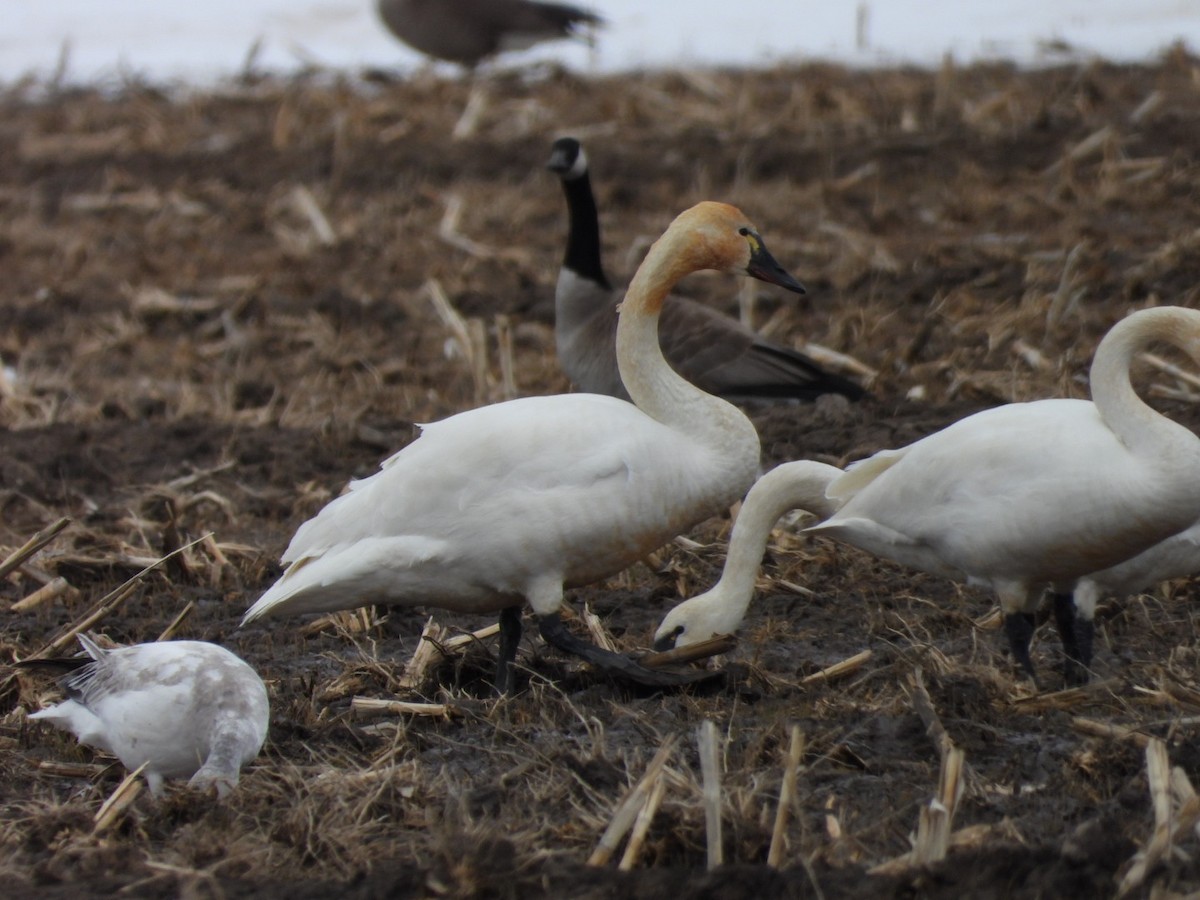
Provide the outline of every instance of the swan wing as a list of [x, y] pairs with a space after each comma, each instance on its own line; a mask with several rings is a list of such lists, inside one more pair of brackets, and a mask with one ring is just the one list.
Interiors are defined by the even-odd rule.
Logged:
[[945, 562], [936, 548], [925, 543], [919, 538], [867, 518], [840, 517], [811, 526], [804, 531], [844, 541], [881, 557], [904, 564], [928, 573], [953, 578], [962, 578], [964, 573]]
[[[974, 578], [1021, 577], [1066, 581], [1136, 554], [1172, 524], [1154, 520], [1154, 471], [1138, 461], [1102, 421], [1094, 405], [1084, 400], [1048, 400], [1004, 406], [970, 416], [899, 451], [885, 451], [850, 469], [830, 486], [829, 493], [843, 498], [843, 505], [827, 523], [817, 528], [877, 554], [930, 571], [934, 560]], [[893, 533], [907, 537], [907, 543], [898, 542]]]
[[708, 451], [623, 401], [604, 396], [576, 394], [513, 401], [473, 410], [427, 426], [418, 439], [385, 462], [377, 474], [355, 483], [298, 530], [283, 558], [290, 568], [246, 613], [245, 622], [271, 611], [314, 612], [341, 609], [369, 602], [436, 605], [467, 611], [493, 610], [521, 601], [533, 583], [553, 573], [571, 586], [611, 575], [739, 496], [746, 486], [712, 466]]
[[880, 451], [869, 457], [849, 465], [843, 473], [832, 480], [826, 489], [826, 497], [839, 505], [844, 504], [903, 458], [909, 448]]
[[[397, 583], [408, 584], [413, 592], [432, 600], [448, 588], [448, 584], [428, 583], [425, 592], [409, 578], [401, 582], [409, 570], [415, 570], [424, 565], [445, 560], [448, 548], [447, 542], [414, 535], [381, 536], [333, 544], [325, 542], [320, 550], [305, 554], [291, 563], [282, 576], [244, 613], [243, 624], [266, 614], [284, 611], [298, 614], [336, 610], [347, 607], [346, 598], [352, 598], [359, 605], [375, 601], [388, 602]], [[446, 581], [454, 577], [448, 573]]]
[[1191, 527], [1153, 546], [1132, 558], [1088, 576], [1103, 593], [1115, 596], [1125, 596], [1147, 588], [1161, 582], [1188, 576], [1200, 571], [1200, 522]]
[[[589, 393], [517, 400], [478, 408], [423, 427], [420, 437], [385, 461], [375, 475], [351, 482], [346, 491], [299, 528], [281, 559], [285, 563], [294, 563], [344, 545], [381, 536], [438, 536], [461, 528], [465, 513], [481, 514], [486, 508], [499, 517], [504, 494], [545, 495], [550, 492], [603, 492], [606, 480], [627, 478], [631, 467], [641, 464], [636, 446], [640, 435], [666, 431], [627, 402]], [[418, 553], [432, 552], [428, 547], [412, 545]]]

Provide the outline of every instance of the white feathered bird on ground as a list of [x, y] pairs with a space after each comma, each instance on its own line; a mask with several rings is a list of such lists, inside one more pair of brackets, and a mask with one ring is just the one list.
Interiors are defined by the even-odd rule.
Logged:
[[[1130, 366], [1134, 355], [1158, 340], [1176, 345], [1200, 363], [1200, 312], [1178, 306], [1139, 310], [1114, 326], [1098, 346], [1091, 369], [1092, 401], [1057, 399], [1011, 404], [977, 413], [902, 449], [881, 451], [830, 480], [826, 492], [831, 514], [805, 532], [839, 539], [879, 556], [925, 571], [991, 587], [998, 594], [1013, 659], [1037, 682], [1029, 651], [1034, 611], [1047, 584], [1055, 591], [1056, 621], [1063, 641], [1067, 682], [1085, 681], [1091, 657], [1093, 601], [1087, 592], [1124, 572], [1134, 584], [1143, 574], [1130, 575], [1140, 563], [1124, 563], [1144, 552], [1156, 577], [1159, 552], [1171, 563], [1195, 538], [1176, 537], [1200, 519], [1200, 437], [1144, 404], [1130, 384]], [[706, 639], [706, 627], [693, 627], [695, 616], [713, 616], [711, 604], [692, 600], [673, 611], [658, 632], [659, 646]], [[1070, 596], [1078, 584], [1084, 588], [1083, 615]]]
[[244, 623], [268, 614], [328, 612], [372, 603], [438, 607], [465, 612], [499, 612], [502, 630], [496, 686], [503, 692], [511, 688], [511, 664], [520, 634], [520, 605], [530, 604], [547, 641], [610, 672], [655, 686], [694, 678], [648, 669], [569, 634], [558, 617], [564, 590], [614, 575], [705, 518], [723, 512], [749, 488], [758, 472], [760, 449], [755, 426], [735, 407], [693, 386], [667, 366], [658, 343], [657, 326], [663, 301], [678, 279], [701, 269], [740, 272], [799, 293], [804, 289], [776, 263], [743, 213], [725, 204], [704, 202], [680, 214], [650, 250], [631, 283], [621, 308], [616, 344], [621, 374], [633, 402], [592, 394], [572, 394], [518, 399], [471, 410], [425, 427], [416, 440], [386, 461], [376, 475], [357, 482], [298, 530], [282, 558], [288, 569], [245, 614]]
[[[189, 785], [203, 789], [214, 787], [222, 797], [237, 784], [241, 768], [257, 756], [266, 738], [269, 720], [269, 698], [262, 680], [247, 663], [219, 645], [198, 641], [165, 641], [105, 649], [84, 633], [77, 637], [91, 661], [56, 659], [55, 663], [79, 666], [62, 680], [68, 699], [30, 715], [29, 719], [45, 721], [70, 732], [82, 743], [116, 756], [131, 771], [145, 764], [144, 776], [153, 794], [160, 794], [164, 778], [190, 778]], [[47, 660], [29, 660], [28, 665], [46, 664]]]

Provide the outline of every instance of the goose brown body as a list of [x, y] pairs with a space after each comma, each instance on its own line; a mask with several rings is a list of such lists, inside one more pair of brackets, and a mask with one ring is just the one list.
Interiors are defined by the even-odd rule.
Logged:
[[[688, 380], [706, 391], [738, 404], [772, 403], [814, 399], [829, 392], [860, 400], [867, 392], [855, 382], [825, 370], [803, 353], [766, 339], [728, 316], [676, 293], [665, 297], [658, 337], [668, 364]], [[578, 139], [566, 137], [555, 140], [548, 167], [560, 176], [568, 209], [567, 244], [555, 291], [555, 330], [557, 355], [563, 370], [579, 390], [628, 398], [619, 372], [614, 340], [621, 292], [612, 286], [601, 261], [599, 219], [586, 155]]]
[[413, 48], [433, 58], [473, 67], [488, 58], [506, 51], [525, 49], [541, 42], [577, 36], [583, 27], [601, 25], [602, 19], [592, 11], [566, 4], [538, 2], [534, 0], [377, 0], [378, 15], [392, 34]]

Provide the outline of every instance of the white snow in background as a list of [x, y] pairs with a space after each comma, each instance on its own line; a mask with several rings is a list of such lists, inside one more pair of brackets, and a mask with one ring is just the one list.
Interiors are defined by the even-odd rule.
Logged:
[[[1194, 50], [1200, 48], [1200, 0], [866, 0], [861, 4], [836, 0], [575, 0], [609, 19], [594, 50], [573, 41], [550, 44], [505, 59], [509, 62], [555, 60], [582, 73], [685, 66], [758, 66], [821, 59], [866, 66], [904, 62], [934, 66], [948, 53], [961, 62], [1000, 57], [1028, 65], [1097, 56], [1117, 61], [1147, 60], [1179, 40]], [[157, 81], [210, 82], [238, 73], [255, 45], [257, 69], [284, 73], [311, 64], [349, 72], [369, 67], [411, 70], [422, 58], [391, 37], [378, 21], [370, 0], [0, 0], [0, 82], [31, 75], [42, 80], [52, 76], [65, 50], [67, 80], [83, 83], [132, 76]], [[1054, 44], [1070, 46], [1068, 55]]]

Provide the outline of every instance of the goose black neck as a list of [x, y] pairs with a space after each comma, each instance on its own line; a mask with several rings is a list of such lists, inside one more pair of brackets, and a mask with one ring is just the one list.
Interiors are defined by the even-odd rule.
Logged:
[[611, 289], [611, 284], [604, 272], [601, 260], [600, 230], [598, 213], [588, 173], [586, 171], [579, 177], [561, 180], [568, 207], [569, 223], [567, 244], [562, 266], [581, 277], [594, 282], [606, 289]]

